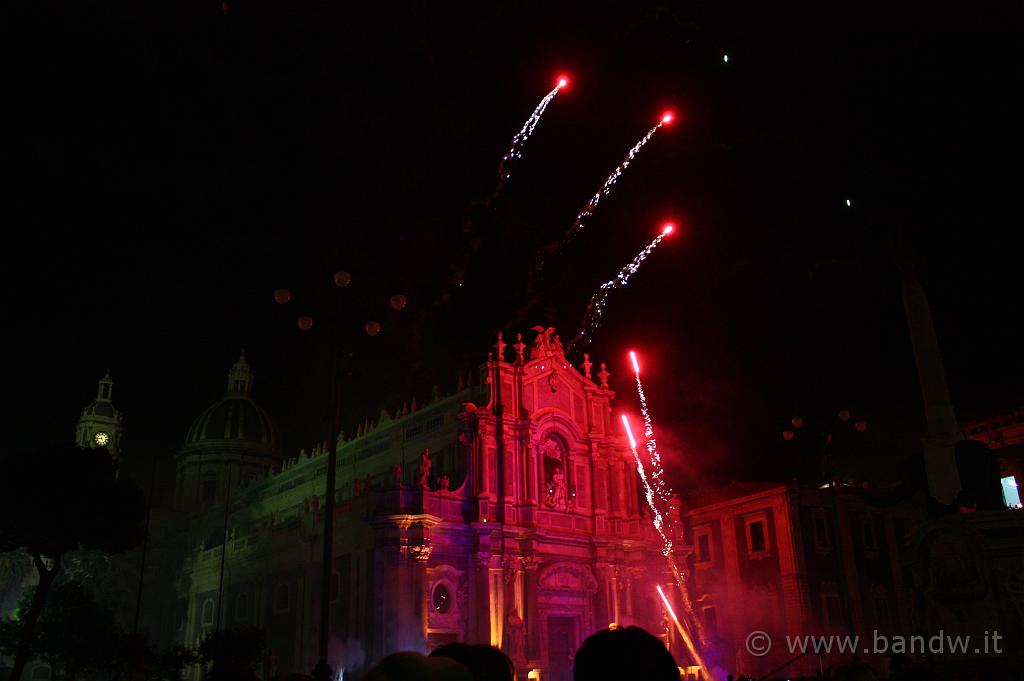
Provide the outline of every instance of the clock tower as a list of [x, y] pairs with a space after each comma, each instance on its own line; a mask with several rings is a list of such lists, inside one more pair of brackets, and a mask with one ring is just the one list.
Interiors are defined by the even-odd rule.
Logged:
[[123, 427], [123, 415], [112, 405], [112, 394], [113, 382], [108, 371], [104, 377], [99, 381], [96, 399], [81, 412], [76, 431], [76, 442], [79, 446], [92, 448], [106, 447], [115, 461], [120, 461]]

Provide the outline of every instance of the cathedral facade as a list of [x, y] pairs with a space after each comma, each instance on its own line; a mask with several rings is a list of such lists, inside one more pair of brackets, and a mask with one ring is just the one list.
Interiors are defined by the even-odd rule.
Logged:
[[[630, 451], [610, 416], [614, 397], [604, 365], [595, 375], [588, 359], [579, 370], [569, 364], [557, 336], [539, 330], [531, 346], [498, 342], [481, 371], [480, 380], [419, 407], [415, 401], [360, 427], [353, 439], [338, 438], [330, 623], [330, 663], [336, 671], [358, 669], [398, 650], [426, 650], [451, 641], [488, 642], [507, 651], [524, 678], [570, 681], [572, 654], [586, 636], [612, 623], [637, 624], [669, 637], [654, 585], [671, 583], [649, 520], [643, 517], [637, 475]], [[253, 375], [244, 355], [229, 373], [226, 395], [196, 419], [177, 458], [176, 517], [188, 516], [177, 538], [183, 558], [176, 570], [146, 577], [156, 589], [175, 590], [155, 599], [176, 603], [164, 626], [152, 624], [170, 640], [191, 645], [217, 628], [255, 626], [266, 630], [272, 653], [266, 674], [310, 671], [316, 662], [320, 608], [327, 446], [284, 458], [272, 420], [252, 401]]]

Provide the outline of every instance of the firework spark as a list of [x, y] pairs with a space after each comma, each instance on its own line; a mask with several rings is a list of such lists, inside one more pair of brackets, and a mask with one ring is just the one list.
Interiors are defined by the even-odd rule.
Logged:
[[581, 232], [585, 229], [587, 221], [592, 217], [603, 197], [608, 195], [640, 151], [654, 136], [663, 126], [671, 124], [675, 115], [671, 112], [665, 112], [656, 124], [630, 149], [623, 160], [606, 179], [598, 190], [578, 213], [573, 224], [561, 241], [552, 244], [542, 251], [537, 261], [535, 269], [538, 274], [543, 269], [546, 259], [559, 251], [567, 245]]
[[617, 273], [615, 277], [600, 285], [588, 302], [581, 327], [577, 333], [567, 346], [567, 351], [571, 351], [578, 342], [588, 343], [599, 325], [606, 308], [608, 297], [613, 290], [627, 286], [631, 276], [637, 272], [644, 260], [656, 249], [663, 239], [673, 232], [675, 226], [670, 223], [663, 226], [661, 233], [646, 247], [638, 253], [634, 259]]
[[640, 368], [638, 359], [634, 350], [629, 353], [634, 372], [638, 395], [645, 428], [644, 434], [645, 438], [645, 444], [651, 463], [651, 478], [654, 491], [663, 507], [672, 510], [671, 491], [666, 485], [664, 471], [654, 434], [653, 424], [648, 407], [646, 396], [640, 376]]
[[681, 597], [687, 623], [685, 627], [676, 616], [659, 585], [658, 590], [672, 617], [687, 648], [697, 663], [706, 669], [699, 651], [689, 632], [694, 632], [701, 645], [706, 647], [706, 639], [699, 621], [695, 618], [685, 579], [685, 574], [680, 568], [673, 552], [671, 517], [662, 514], [661, 505], [656, 498], [655, 491], [647, 475], [644, 464], [639, 455], [636, 442], [628, 417], [622, 413], [621, 418], [644, 489], [647, 503], [652, 515], [652, 524], [662, 540], [662, 553], [666, 560]]
[[510, 177], [509, 165], [513, 160], [521, 158], [524, 146], [533, 133], [543, 114], [550, 103], [560, 91], [568, 86], [569, 82], [568, 76], [562, 74], [557, 80], [555, 87], [541, 99], [518, 133], [513, 137], [512, 142], [507, 152], [502, 156], [498, 170], [499, 177], [497, 186], [492, 197], [496, 197]]

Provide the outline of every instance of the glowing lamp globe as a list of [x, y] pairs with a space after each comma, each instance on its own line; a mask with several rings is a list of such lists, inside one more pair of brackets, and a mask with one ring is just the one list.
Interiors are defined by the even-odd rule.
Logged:
[[302, 316], [298, 318], [297, 323], [298, 326], [301, 331], [306, 332], [312, 328], [314, 324], [313, 318], [308, 316]]
[[794, 439], [795, 436], [795, 432], [791, 430], [784, 430], [783, 432], [783, 436], [786, 441], [790, 441]]
[[850, 411], [844, 409], [838, 412], [838, 417], [841, 421], [846, 422], [850, 420], [851, 416]]
[[392, 308], [398, 311], [403, 310], [406, 306], [407, 302], [405, 296], [401, 294], [396, 294], [391, 296], [389, 301]]
[[284, 305], [288, 303], [291, 298], [291, 294], [289, 290], [284, 288], [279, 288], [274, 291], [273, 296], [276, 303], [280, 305]]
[[854, 423], [855, 429], [859, 432], [865, 432], [867, 428], [867, 424], [866, 421], [860, 420]]
[[799, 417], [795, 417], [790, 420], [794, 428], [799, 429], [803, 426], [803, 419]]
[[334, 273], [333, 278], [334, 282], [337, 287], [342, 288], [347, 287], [351, 282], [351, 277], [350, 273], [343, 271], [339, 271]]
[[366, 334], [370, 336], [374, 337], [380, 333], [381, 326], [378, 322], [374, 321], [368, 321], [364, 326]]

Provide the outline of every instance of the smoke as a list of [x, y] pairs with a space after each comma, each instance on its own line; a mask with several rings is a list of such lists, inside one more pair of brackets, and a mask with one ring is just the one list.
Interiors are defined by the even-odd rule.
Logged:
[[343, 640], [332, 637], [329, 644], [329, 659], [333, 661], [333, 666], [342, 678], [345, 671], [361, 667], [366, 662], [366, 654], [358, 641], [350, 639]]

